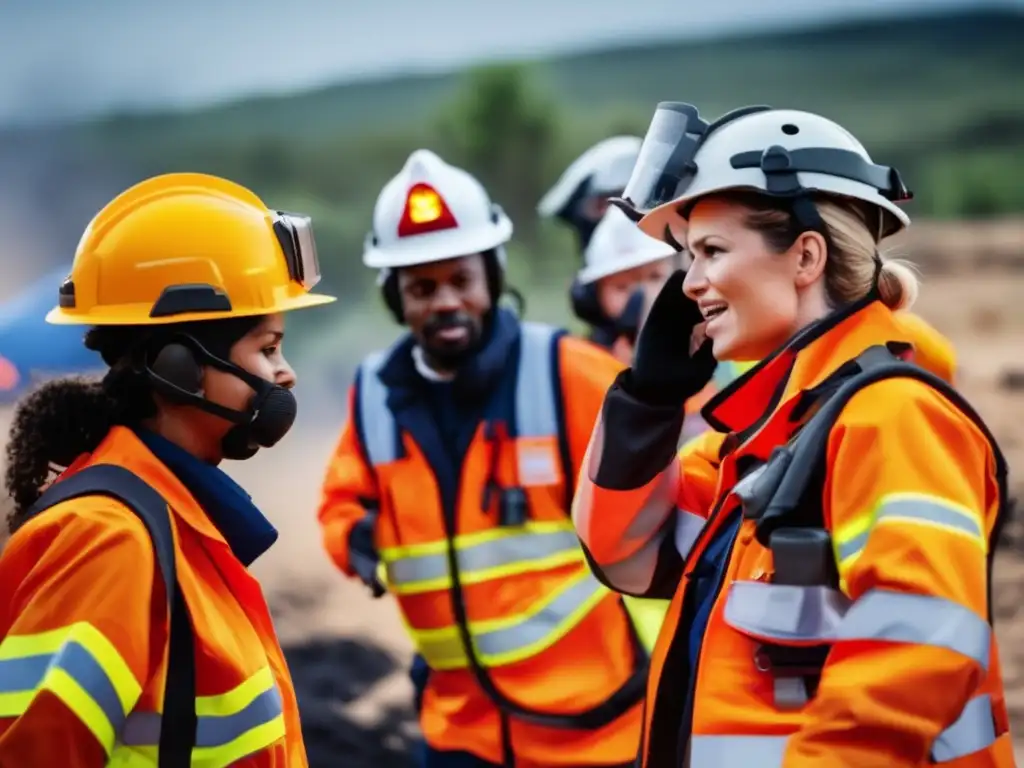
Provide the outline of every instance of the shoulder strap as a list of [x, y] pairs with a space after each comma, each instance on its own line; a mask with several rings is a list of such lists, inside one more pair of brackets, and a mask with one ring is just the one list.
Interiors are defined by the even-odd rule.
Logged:
[[388, 356], [389, 351], [379, 351], [368, 356], [359, 366], [356, 377], [356, 390], [353, 414], [360, 445], [362, 446], [367, 462], [374, 467], [395, 461], [399, 457], [400, 445], [395, 419], [388, 406], [388, 388], [380, 379], [378, 375]]
[[572, 467], [564, 409], [561, 362], [559, 352], [559, 340], [568, 332], [550, 325], [524, 321], [521, 328], [515, 398], [515, 435], [522, 437], [556, 437], [566, 492], [566, 510], [570, 509], [575, 478]]
[[169, 654], [159, 744], [159, 768], [189, 768], [196, 739], [197, 717], [195, 707], [195, 667], [192, 626], [176, 575], [175, 543], [167, 503], [160, 494], [133, 472], [116, 465], [98, 464], [90, 466], [51, 486], [29, 510], [26, 516], [32, 517], [62, 502], [85, 496], [102, 495], [117, 499], [134, 512], [145, 525], [153, 543], [156, 559], [170, 604]]
[[[997, 519], [991, 535], [988, 559], [989, 571], [989, 614], [992, 618], [991, 573], [995, 547], [1007, 519], [1009, 510], [1007, 463], [997, 441], [981, 417], [959, 392], [941, 378], [918, 366], [898, 359], [884, 345], [867, 349], [855, 361], [857, 371], [843, 381], [808, 420], [787, 450], [789, 454], [787, 465], [776, 490], [763, 513], [763, 520], [785, 520], [799, 514], [798, 510], [812, 506], [820, 512], [820, 502], [813, 505], [808, 493], [817, 492], [820, 498], [820, 482], [823, 478], [822, 469], [826, 459], [828, 438], [844, 407], [855, 394], [865, 387], [886, 379], [897, 378], [911, 378], [922, 382], [936, 390], [974, 423], [985, 436], [993, 451], [1000, 503]], [[803, 507], [805, 497], [810, 503]]]

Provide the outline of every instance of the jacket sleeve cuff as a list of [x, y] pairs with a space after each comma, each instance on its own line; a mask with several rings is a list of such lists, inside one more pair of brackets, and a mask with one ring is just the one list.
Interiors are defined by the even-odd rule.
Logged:
[[628, 370], [619, 374], [605, 398], [601, 416], [604, 428], [602, 452], [599, 465], [594, 472], [592, 480], [599, 487], [610, 490], [631, 490], [646, 485], [676, 459], [685, 412], [683, 405], [654, 405], [637, 398], [624, 387], [629, 374]]
[[351, 578], [356, 576], [351, 563], [349, 539], [352, 527], [357, 520], [346, 518], [331, 521], [322, 528], [322, 539], [325, 548], [335, 565], [345, 574]]

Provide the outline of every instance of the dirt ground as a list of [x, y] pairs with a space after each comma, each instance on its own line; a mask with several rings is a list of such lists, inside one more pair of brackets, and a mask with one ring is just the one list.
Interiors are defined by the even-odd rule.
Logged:
[[[289, 653], [301, 694], [313, 767], [335, 765], [340, 749], [347, 755], [346, 765], [400, 766], [408, 763], [411, 740], [416, 736], [408, 708], [411, 691], [406, 674], [411, 649], [391, 599], [371, 600], [361, 585], [344, 581], [323, 554], [314, 514], [322, 471], [341, 424], [306, 424], [271, 452], [228, 468], [281, 530], [280, 542], [254, 566], [275, 611], [279, 631]], [[1024, 467], [1024, 381], [1024, 343], [1024, 220], [985, 226], [951, 225], [920, 227], [917, 236], [900, 245], [899, 251], [915, 258], [925, 277], [917, 310], [954, 341], [960, 358], [960, 386], [990, 423], [1015, 469]], [[998, 628], [1008, 693], [1015, 729], [1024, 742], [1024, 557], [1008, 549], [1000, 554], [997, 571]], [[0, 413], [0, 429], [5, 436], [9, 413]], [[1006, 378], [1018, 378], [1016, 391], [1003, 385]]]

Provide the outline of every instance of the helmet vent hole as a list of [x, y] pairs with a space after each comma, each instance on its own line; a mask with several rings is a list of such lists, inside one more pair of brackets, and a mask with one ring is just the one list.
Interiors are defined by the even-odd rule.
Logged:
[[782, 129], [783, 133], [790, 136], [795, 135], [799, 133], [799, 127], [793, 124], [783, 124]]

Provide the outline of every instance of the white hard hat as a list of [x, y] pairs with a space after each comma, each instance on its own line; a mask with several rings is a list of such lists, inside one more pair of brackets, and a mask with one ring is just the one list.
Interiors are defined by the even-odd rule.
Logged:
[[675, 255], [676, 250], [665, 242], [646, 235], [618, 208], [610, 207], [598, 224], [584, 252], [585, 265], [578, 273], [577, 282], [585, 285], [617, 273], [622, 272]]
[[586, 194], [591, 195], [608, 195], [622, 191], [629, 180], [642, 143], [638, 136], [616, 136], [604, 140], [591, 147], [570, 164], [555, 184], [543, 197], [538, 204], [537, 211], [544, 218], [563, 214], [566, 208], [576, 197], [583, 185], [587, 185]]
[[512, 237], [513, 225], [500, 206], [492, 202], [484, 187], [469, 173], [446, 163], [434, 153], [420, 148], [411, 154], [400, 172], [385, 185], [376, 202], [373, 215], [373, 228], [366, 238], [363, 257], [365, 266], [384, 269], [424, 264], [497, 249], [502, 263], [504, 259], [503, 245]]
[[912, 199], [895, 169], [874, 163], [861, 143], [842, 126], [815, 113], [752, 106], [727, 114], [711, 125], [701, 120], [694, 106], [677, 102], [662, 102], [657, 108], [634, 171], [622, 197], [643, 216], [640, 227], [651, 236], [662, 237], [668, 219], [684, 204], [710, 194], [731, 190], [748, 190], [782, 198], [795, 198], [806, 192], [819, 192], [863, 201], [876, 206], [880, 213], [879, 237], [895, 234], [909, 224], [909, 216], [895, 203]]

